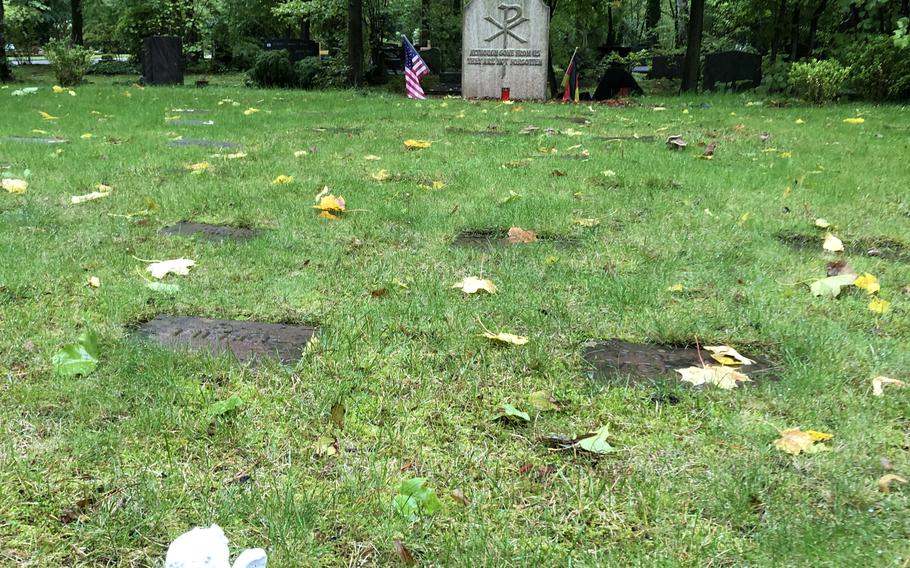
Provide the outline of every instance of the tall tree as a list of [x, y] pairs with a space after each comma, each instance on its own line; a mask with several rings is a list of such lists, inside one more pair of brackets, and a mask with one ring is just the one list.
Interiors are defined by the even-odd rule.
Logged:
[[12, 79], [12, 73], [7, 59], [6, 48], [6, 41], [5, 28], [4, 24], [5, 20], [4, 1], [0, 0], [0, 82], [5, 82]]
[[661, 15], [661, 7], [660, 0], [647, 0], [646, 11], [646, 29], [649, 36], [656, 43], [658, 34], [657, 29]]
[[364, 57], [363, 34], [363, 0], [348, 0], [348, 12], [347, 16], [348, 30], [348, 58], [350, 70], [350, 81], [352, 85], [357, 86], [361, 84], [363, 79], [363, 63]]
[[689, 9], [687, 47], [684, 63], [681, 89], [685, 92], [697, 90], [700, 68], [700, 58], [703, 30], [705, 0], [691, 0]]
[[72, 43], [76, 45], [84, 45], [83, 24], [83, 19], [82, 0], [71, 0], [71, 22], [72, 26], [71, 31], [71, 35]]

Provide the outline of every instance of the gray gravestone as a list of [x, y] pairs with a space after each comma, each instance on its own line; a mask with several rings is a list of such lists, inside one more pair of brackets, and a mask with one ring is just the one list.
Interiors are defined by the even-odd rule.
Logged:
[[547, 83], [549, 8], [540, 0], [516, 0], [512, 3], [506, 3], [499, 0], [473, 0], [464, 13], [462, 53], [462, 93], [465, 98], [499, 98], [503, 89], [509, 89], [511, 100], [547, 99]]

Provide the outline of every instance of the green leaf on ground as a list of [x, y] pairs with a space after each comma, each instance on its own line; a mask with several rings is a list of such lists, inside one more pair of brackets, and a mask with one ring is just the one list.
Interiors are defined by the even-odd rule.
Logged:
[[842, 287], [852, 285], [857, 277], [855, 274], [842, 274], [834, 276], [828, 277], [813, 282], [810, 286], [810, 290], [814, 296], [824, 296], [834, 298], [838, 297], [841, 291]]
[[586, 436], [578, 440], [575, 445], [580, 448], [589, 452], [600, 454], [606, 454], [615, 451], [613, 447], [607, 442], [608, 432], [608, 426], [605, 425]]
[[243, 400], [239, 396], [235, 394], [224, 400], [216, 402], [210, 405], [209, 410], [210, 414], [214, 417], [221, 416], [236, 410], [240, 408], [243, 404]]
[[97, 344], [97, 339], [93, 331], [88, 330], [80, 335], [76, 343], [64, 346], [51, 360], [56, 374], [63, 376], [70, 376], [87, 375], [94, 371], [97, 366], [99, 354]]
[[393, 510], [408, 521], [416, 521], [420, 515], [430, 516], [436, 513], [443, 506], [433, 490], [425, 487], [426, 478], [413, 478], [402, 482], [398, 493], [393, 500]]

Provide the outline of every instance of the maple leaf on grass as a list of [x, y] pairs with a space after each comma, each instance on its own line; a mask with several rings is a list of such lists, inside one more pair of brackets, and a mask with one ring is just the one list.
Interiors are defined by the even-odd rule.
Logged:
[[880, 285], [876, 277], [868, 273], [863, 273], [862, 275], [857, 277], [853, 284], [858, 288], [865, 290], [867, 294], [871, 295], [874, 294], [880, 290]]
[[554, 398], [551, 394], [546, 391], [535, 391], [530, 394], [528, 398], [531, 405], [538, 410], [542, 412], [551, 411], [560, 411], [563, 403]]
[[828, 441], [833, 438], [832, 434], [811, 430], [803, 431], [799, 428], [792, 428], [780, 432], [780, 438], [774, 442], [775, 448], [792, 455], [798, 455], [801, 453], [811, 454], [829, 450], [828, 446], [816, 445], [816, 443]]
[[501, 332], [495, 333], [487, 331], [481, 334], [484, 337], [498, 343], [505, 345], [514, 345], [518, 346], [527, 344], [529, 340], [528, 337], [515, 335], [510, 333]]
[[287, 185], [293, 182], [294, 180], [293, 176], [285, 175], [278, 175], [271, 183], [272, 186], [279, 185]]
[[833, 298], [839, 297], [842, 287], [852, 285], [856, 279], [856, 274], [847, 274], [840, 274], [836, 276], [832, 276], [821, 279], [814, 282], [810, 285], [810, 291], [815, 296], [825, 296]]
[[482, 290], [494, 295], [497, 291], [496, 285], [492, 281], [471, 276], [465, 278], [460, 282], [453, 285], [452, 288], [460, 289], [467, 294], [473, 294]]
[[320, 196], [318, 204], [312, 206], [313, 208], [334, 216], [345, 211], [346, 209], [346, 203], [343, 197], [330, 194]]
[[888, 312], [890, 308], [890, 302], [879, 298], [872, 298], [869, 303], [868, 306], [869, 311], [880, 315], [884, 314]]
[[842, 241], [832, 233], [828, 232], [825, 236], [823, 244], [823, 250], [830, 252], [844, 252], [844, 247]]
[[734, 349], [728, 346], [723, 345], [721, 346], [704, 346], [703, 348], [711, 353], [711, 357], [720, 363], [727, 366], [752, 365], [756, 362], [743, 356]]
[[740, 383], [751, 382], [751, 379], [746, 375], [732, 368], [723, 366], [713, 365], [707, 365], [702, 367], [694, 366], [675, 370], [682, 376], [681, 381], [690, 383], [695, 386], [707, 384], [715, 385], [722, 389], [728, 390], [736, 388]]
[[494, 420], [502, 420], [512, 422], [530, 422], [530, 416], [525, 412], [520, 410], [513, 405], [508, 403], [504, 403], [500, 406], [498, 414], [494, 415]]
[[97, 344], [97, 339], [93, 331], [89, 330], [82, 333], [75, 343], [64, 346], [52, 359], [52, 364], [56, 373], [62, 376], [88, 375], [98, 366], [99, 352]]
[[156, 279], [161, 279], [171, 273], [179, 275], [185, 275], [189, 274], [189, 269], [195, 265], [195, 261], [181, 258], [167, 261], [154, 262], [147, 267], [147, 271]]
[[25, 192], [29, 184], [25, 180], [8, 178], [3, 178], [0, 184], [4, 190], [10, 193], [17, 194], [21, 194]]

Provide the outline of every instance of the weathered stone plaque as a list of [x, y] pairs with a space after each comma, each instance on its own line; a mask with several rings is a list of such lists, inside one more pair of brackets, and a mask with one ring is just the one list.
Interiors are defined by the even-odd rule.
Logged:
[[510, 98], [518, 100], [547, 99], [547, 84], [549, 9], [541, 0], [473, 0], [464, 13], [462, 54], [462, 93], [465, 98], [499, 98], [503, 89], [509, 89]]
[[221, 225], [182, 221], [170, 226], [162, 229], [158, 232], [163, 235], [174, 236], [174, 235], [185, 236], [198, 236], [205, 239], [216, 241], [222, 241], [231, 239], [240, 240], [245, 240], [254, 237], [257, 233], [254, 229]]
[[[583, 357], [592, 369], [593, 377], [611, 383], [625, 385], [648, 384], [660, 381], [680, 382], [680, 376], [675, 370], [705, 364], [717, 364], [708, 353], [693, 346], [689, 347], [629, 342], [616, 339], [606, 341], [593, 341], [583, 344]], [[773, 378], [776, 367], [763, 357], [741, 350], [743, 354], [753, 359], [754, 364], [741, 366], [736, 368], [754, 381]]]
[[185, 347], [190, 349], [220, 352], [229, 351], [242, 361], [265, 357], [275, 357], [285, 363], [294, 363], [301, 357], [306, 346], [315, 333], [315, 328], [305, 325], [281, 324], [251, 321], [224, 320], [177, 316], [159, 316], [141, 325], [137, 333], [144, 338], [169, 346]]

